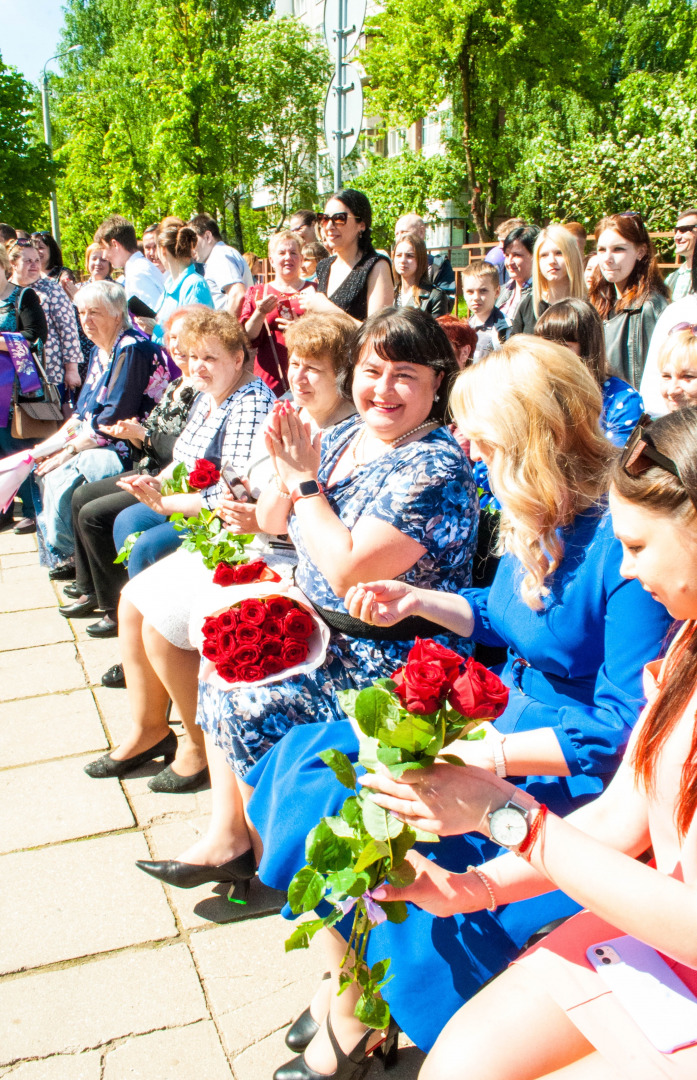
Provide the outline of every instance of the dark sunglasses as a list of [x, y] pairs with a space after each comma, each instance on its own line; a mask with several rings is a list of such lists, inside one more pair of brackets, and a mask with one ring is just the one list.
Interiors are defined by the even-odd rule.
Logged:
[[674, 229], [674, 233], [678, 234], [683, 234], [690, 233], [694, 232], [695, 226], [680, 225], [676, 225]]
[[681, 480], [678, 468], [674, 461], [656, 449], [651, 436], [649, 429], [653, 422], [649, 414], [643, 413], [629, 437], [620, 458], [620, 465], [629, 476], [639, 476], [654, 465], [658, 466]]
[[361, 219], [347, 212], [339, 212], [331, 215], [321, 213], [317, 215], [317, 221], [320, 226], [323, 227], [330, 223], [340, 226], [346, 226], [349, 216], [353, 216], [359, 222]]
[[697, 334], [697, 324], [692, 324], [685, 321], [674, 325], [668, 332], [668, 336], [688, 330], [692, 331], [693, 335]]
[[629, 210], [621, 213], [617, 216], [624, 217], [630, 217], [641, 218], [641, 214], [638, 212]]

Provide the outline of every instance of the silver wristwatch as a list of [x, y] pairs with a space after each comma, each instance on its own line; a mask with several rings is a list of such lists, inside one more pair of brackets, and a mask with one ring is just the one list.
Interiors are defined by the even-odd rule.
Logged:
[[537, 804], [536, 800], [525, 792], [517, 790], [505, 805], [495, 810], [488, 815], [489, 830], [491, 838], [501, 846], [514, 851], [518, 849], [528, 836], [530, 825], [530, 812]]

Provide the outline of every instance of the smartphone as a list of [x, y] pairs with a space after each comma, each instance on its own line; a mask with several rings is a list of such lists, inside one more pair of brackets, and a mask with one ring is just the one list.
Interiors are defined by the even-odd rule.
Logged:
[[669, 1053], [680, 1048], [697, 1043], [697, 999], [656, 950], [631, 936], [620, 937], [600, 942], [587, 949], [587, 957], [596, 972], [653, 1045], [662, 1053]]
[[251, 497], [241, 480], [230, 463], [224, 463], [221, 468], [221, 476], [223, 481], [231, 493], [238, 501], [247, 502], [255, 502], [256, 500]]

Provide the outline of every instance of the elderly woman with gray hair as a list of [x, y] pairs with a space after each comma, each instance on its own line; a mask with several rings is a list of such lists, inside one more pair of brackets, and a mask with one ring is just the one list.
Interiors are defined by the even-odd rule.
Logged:
[[86, 378], [77, 403], [75, 415], [60, 430], [64, 448], [42, 458], [34, 452], [39, 463], [35, 471], [41, 506], [37, 519], [37, 526], [41, 564], [49, 566], [52, 579], [74, 578], [74, 540], [71, 518], [71, 499], [74, 490], [83, 483], [96, 481], [120, 473], [129, 464], [130, 452], [126, 443], [106, 434], [103, 428], [129, 418], [145, 419], [162, 396], [169, 379], [165, 354], [158, 345], [147, 340], [131, 327], [124, 288], [116, 283], [99, 281], [84, 286], [77, 295], [76, 302], [82, 326], [88, 337], [95, 343]]

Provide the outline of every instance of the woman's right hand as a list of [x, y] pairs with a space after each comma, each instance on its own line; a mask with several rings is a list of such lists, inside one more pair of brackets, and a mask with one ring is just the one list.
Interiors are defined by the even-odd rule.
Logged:
[[267, 315], [275, 309], [277, 305], [277, 299], [274, 295], [270, 294], [257, 302], [256, 306], [256, 310], [265, 316]]
[[373, 890], [374, 899], [381, 901], [401, 901], [410, 902], [438, 917], [447, 918], [457, 913], [478, 911], [487, 906], [491, 898], [479, 879], [472, 880], [470, 893], [463, 887], [466, 883], [465, 875], [454, 873], [439, 866], [416, 850], [412, 849], [404, 857], [415, 869], [415, 880], [407, 886], [400, 888], [385, 884]]
[[351, 616], [369, 624], [384, 627], [392, 626], [409, 616], [418, 614], [419, 608], [418, 589], [404, 582], [395, 580], [384, 580], [366, 584], [360, 583], [348, 589], [344, 600], [345, 606]]

